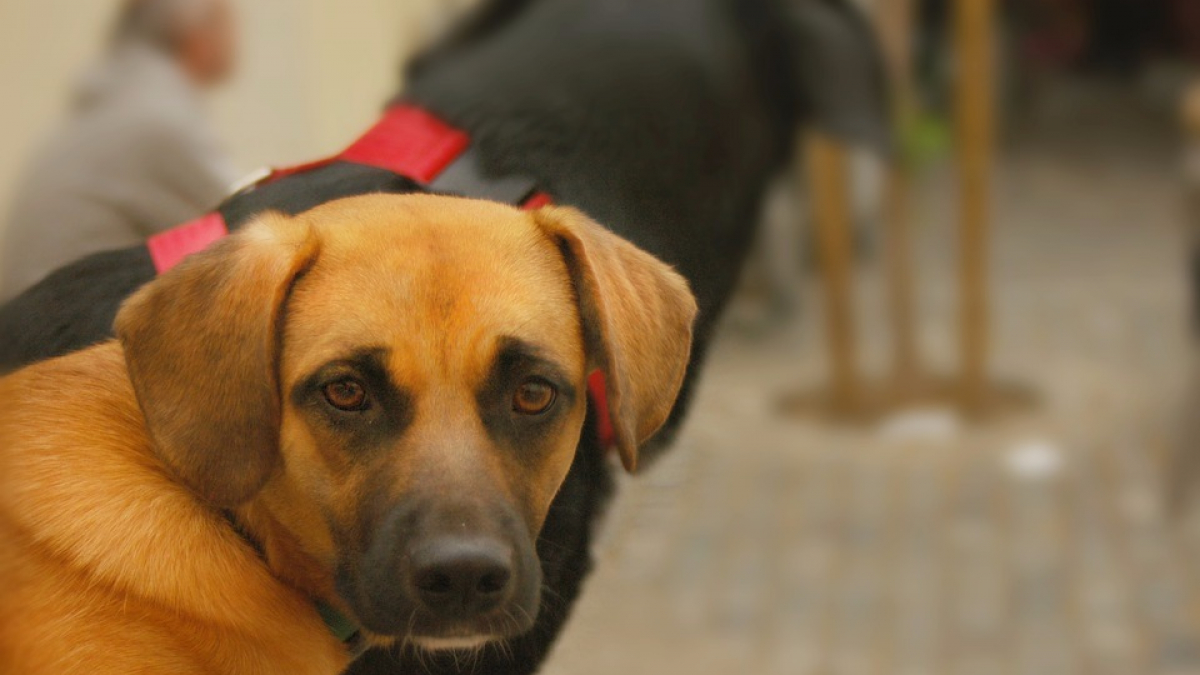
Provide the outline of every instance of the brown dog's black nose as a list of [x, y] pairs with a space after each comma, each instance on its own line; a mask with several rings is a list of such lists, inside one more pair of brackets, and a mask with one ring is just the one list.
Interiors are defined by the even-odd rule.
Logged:
[[488, 612], [510, 598], [513, 585], [512, 556], [509, 548], [498, 542], [488, 539], [444, 538], [419, 547], [411, 554], [412, 583], [415, 594], [429, 611], [448, 617], [468, 617]]

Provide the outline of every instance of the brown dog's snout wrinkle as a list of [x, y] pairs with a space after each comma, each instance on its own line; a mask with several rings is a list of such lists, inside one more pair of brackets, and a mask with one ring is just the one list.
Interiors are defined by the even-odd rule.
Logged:
[[495, 537], [478, 536], [446, 536], [419, 543], [409, 554], [411, 592], [430, 613], [452, 619], [465, 618], [492, 611], [512, 598], [514, 588], [513, 549]]

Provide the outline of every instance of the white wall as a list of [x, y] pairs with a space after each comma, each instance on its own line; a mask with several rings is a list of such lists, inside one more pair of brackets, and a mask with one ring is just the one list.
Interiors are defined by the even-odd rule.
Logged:
[[[262, 166], [305, 161], [336, 151], [372, 122], [386, 98], [398, 88], [401, 59], [469, 0], [235, 0], [241, 21], [242, 61], [237, 79], [211, 101], [215, 123], [239, 166], [246, 171]], [[0, 0], [0, 214], [6, 213], [14, 182], [31, 151], [58, 119], [73, 82], [99, 50], [118, 0]]]

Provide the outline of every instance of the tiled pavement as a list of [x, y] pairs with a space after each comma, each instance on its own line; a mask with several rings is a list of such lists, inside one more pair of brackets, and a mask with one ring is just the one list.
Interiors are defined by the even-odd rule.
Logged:
[[[1100, 133], [1100, 144], [1029, 144], [1008, 152], [998, 184], [995, 261], [996, 377], [1030, 386], [1039, 396], [1035, 410], [988, 424], [970, 426], [935, 410], [911, 414], [896, 424], [854, 428], [779, 416], [776, 404], [782, 393], [821, 381], [823, 365], [815, 295], [806, 322], [765, 339], [727, 333], [715, 353], [686, 431], [660, 466], [624, 484], [599, 545], [597, 570], [546, 672], [565, 675], [660, 674], [955, 674], [1120, 675], [1200, 673], [1200, 613], [1197, 608], [1200, 519], [1172, 519], [1162, 506], [1167, 451], [1177, 435], [1188, 366], [1178, 182], [1172, 152], [1160, 134], [1113, 141]], [[921, 263], [925, 357], [940, 372], [954, 365], [949, 175], [933, 171], [923, 192]], [[873, 271], [865, 270], [863, 316], [870, 355], [884, 354]]]

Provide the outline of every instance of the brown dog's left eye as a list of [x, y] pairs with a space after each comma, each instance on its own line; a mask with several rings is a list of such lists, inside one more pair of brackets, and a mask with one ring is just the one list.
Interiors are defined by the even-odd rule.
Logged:
[[368, 400], [365, 388], [360, 382], [352, 379], [346, 379], [327, 384], [323, 389], [324, 396], [329, 404], [340, 410], [349, 412], [362, 410], [367, 407]]
[[537, 415], [545, 412], [552, 406], [555, 401], [557, 393], [554, 387], [546, 381], [537, 378], [527, 380], [518, 387], [513, 398], [513, 410], [524, 415]]

